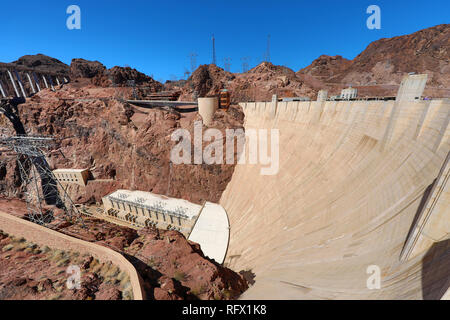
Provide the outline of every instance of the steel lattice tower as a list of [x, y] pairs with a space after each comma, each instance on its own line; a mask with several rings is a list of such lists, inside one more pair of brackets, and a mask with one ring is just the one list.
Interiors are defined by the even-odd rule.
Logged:
[[230, 72], [231, 67], [231, 63], [232, 59], [228, 57], [227, 57], [223, 59], [224, 61], [224, 67], [225, 71]]
[[215, 38], [213, 33], [212, 38], [212, 64], [216, 65], [216, 58], [215, 43]]
[[136, 86], [136, 84], [135, 80], [127, 80], [127, 86], [132, 87], [132, 94], [134, 99], [137, 100], [138, 98]]
[[[31, 221], [42, 225], [46, 225], [55, 221], [60, 222], [66, 221], [77, 222], [82, 222], [81, 214], [75, 206], [64, 188], [55, 177], [46, 160], [45, 153], [51, 145], [55, 143], [55, 139], [51, 137], [33, 136], [13, 136], [11, 137], [0, 137], [0, 145], [1, 145], [15, 152], [25, 200], [27, 204], [28, 218]], [[54, 214], [56, 210], [62, 210], [65, 215], [56, 217]]]
[[250, 59], [250, 57], [243, 57], [242, 59], [241, 57], [242, 65], [242, 73], [244, 73], [248, 71], [249, 69], [249, 63], [248, 63]]
[[196, 57], [199, 56], [195, 53], [190, 53], [189, 58], [190, 56], [191, 68], [191, 73], [194, 73], [195, 69], [196, 71], [197, 66]]

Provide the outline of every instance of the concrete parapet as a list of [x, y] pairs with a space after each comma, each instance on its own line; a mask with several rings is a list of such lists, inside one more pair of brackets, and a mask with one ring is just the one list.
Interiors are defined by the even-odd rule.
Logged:
[[111, 262], [129, 275], [135, 301], [144, 299], [143, 293], [142, 280], [133, 265], [124, 257], [119, 253], [111, 249], [89, 242], [74, 238], [69, 236], [33, 223], [8, 214], [0, 211], [0, 229], [7, 233], [18, 237], [22, 237], [38, 245], [47, 246], [56, 249], [72, 251], [91, 255], [103, 262]]

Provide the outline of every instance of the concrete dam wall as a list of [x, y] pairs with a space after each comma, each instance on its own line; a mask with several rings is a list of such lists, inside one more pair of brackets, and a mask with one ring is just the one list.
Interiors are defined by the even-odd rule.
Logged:
[[[264, 176], [260, 174], [260, 165], [237, 165], [234, 174], [219, 203], [227, 210], [230, 222], [230, 240], [225, 264], [235, 270], [248, 270], [256, 275], [254, 284], [241, 298], [250, 299], [442, 299], [450, 285], [450, 206], [448, 153], [450, 149], [450, 100], [362, 101], [272, 102], [240, 103], [245, 112], [245, 128], [279, 129], [279, 170], [276, 175]], [[380, 271], [380, 289], [368, 288], [367, 282], [372, 270], [370, 266], [378, 266]]]

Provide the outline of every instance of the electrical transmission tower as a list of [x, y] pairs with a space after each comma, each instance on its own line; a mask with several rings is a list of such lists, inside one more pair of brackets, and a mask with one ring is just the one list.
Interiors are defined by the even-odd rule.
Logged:
[[243, 57], [242, 59], [241, 57], [242, 65], [242, 72], [244, 73], [248, 71], [249, 69], [249, 63], [248, 63], [250, 59], [250, 57]]
[[192, 73], [196, 70], [197, 66], [196, 57], [199, 56], [195, 53], [190, 53], [189, 55], [191, 63], [191, 71]]
[[267, 40], [266, 58], [266, 61], [269, 62], [270, 62], [270, 35], [269, 33]]
[[214, 33], [212, 36], [212, 64], [216, 65], [216, 55], [215, 46], [215, 42]]
[[128, 87], [132, 87], [132, 94], [134, 99], [137, 100], [138, 98], [136, 86], [135, 80], [127, 80], [127, 85]]
[[224, 69], [228, 72], [230, 72], [231, 67], [231, 63], [232, 59], [228, 57], [227, 57], [223, 59], [224, 61]]
[[[58, 181], [49, 167], [45, 154], [55, 142], [54, 138], [50, 137], [34, 136], [14, 136], [6, 137], [2, 136], [0, 139], [0, 146], [5, 147], [16, 154], [16, 159], [19, 170], [25, 200], [27, 204], [28, 218], [31, 221], [41, 225], [46, 225], [56, 220], [76, 222], [80, 222], [84, 225], [80, 213], [67, 193], [65, 188]], [[54, 215], [57, 211], [65, 213], [61, 216], [60, 214]]]
[[189, 77], [191, 73], [190, 71], [185, 68], [184, 77], [186, 81]]

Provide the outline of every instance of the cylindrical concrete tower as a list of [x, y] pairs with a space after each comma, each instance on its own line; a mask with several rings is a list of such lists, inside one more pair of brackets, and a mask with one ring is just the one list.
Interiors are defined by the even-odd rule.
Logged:
[[213, 116], [218, 107], [218, 98], [216, 97], [208, 97], [206, 98], [198, 98], [198, 111], [201, 116], [202, 116], [203, 122], [207, 127], [211, 122], [212, 122]]

